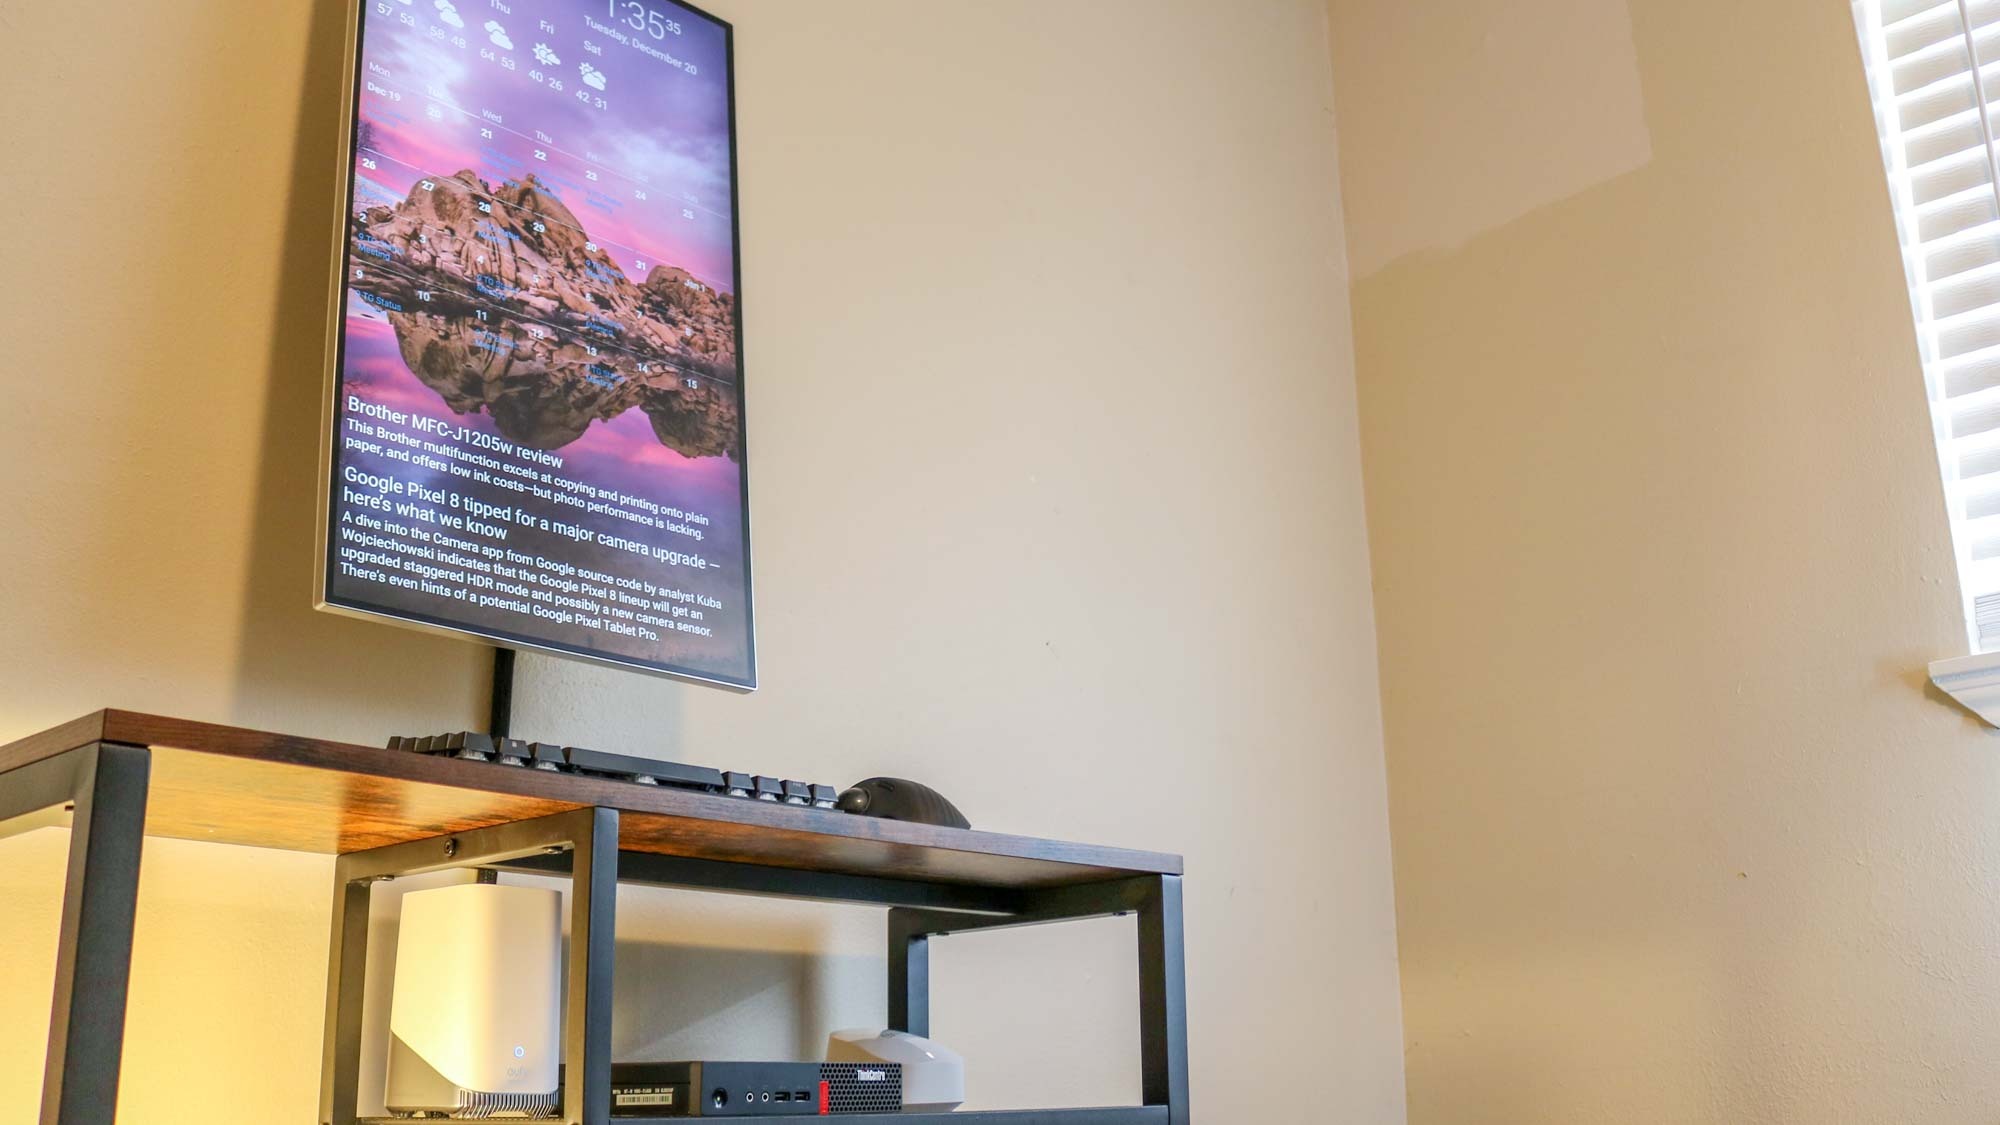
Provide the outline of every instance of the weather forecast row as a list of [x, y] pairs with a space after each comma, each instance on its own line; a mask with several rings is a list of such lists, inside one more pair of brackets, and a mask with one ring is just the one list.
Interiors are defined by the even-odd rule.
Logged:
[[[487, 18], [475, 28], [463, 10], [456, 0], [376, 0], [376, 15], [389, 17], [410, 28], [421, 30], [429, 37], [462, 50], [471, 50], [475, 38], [481, 40], [477, 48], [478, 58], [509, 71], [519, 71], [521, 64], [516, 58], [517, 42], [506, 24], [497, 18]], [[571, 81], [576, 84], [572, 95], [578, 101], [599, 111], [610, 107], [605, 95], [609, 81], [604, 71], [586, 59], [576, 61], [574, 80], [568, 79], [563, 58], [549, 42], [537, 40], [530, 49], [534, 61], [525, 76], [556, 93], [565, 93]], [[548, 19], [537, 19], [535, 30], [539, 36], [555, 36], [558, 27]]]

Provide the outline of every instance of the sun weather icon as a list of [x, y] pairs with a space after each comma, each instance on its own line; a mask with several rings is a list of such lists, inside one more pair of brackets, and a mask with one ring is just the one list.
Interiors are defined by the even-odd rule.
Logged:
[[579, 67], [582, 81], [587, 85], [600, 92], [606, 89], [607, 81], [603, 72], [597, 69], [587, 62], [582, 62]]
[[555, 66], [560, 64], [561, 59], [547, 44], [537, 42], [533, 48], [533, 53], [538, 62], [544, 66]]

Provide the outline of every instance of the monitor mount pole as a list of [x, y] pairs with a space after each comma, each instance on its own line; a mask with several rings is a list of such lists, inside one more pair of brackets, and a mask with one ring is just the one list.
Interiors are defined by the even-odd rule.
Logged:
[[496, 738], [508, 737], [510, 733], [516, 651], [509, 648], [495, 646], [494, 653], [488, 732]]

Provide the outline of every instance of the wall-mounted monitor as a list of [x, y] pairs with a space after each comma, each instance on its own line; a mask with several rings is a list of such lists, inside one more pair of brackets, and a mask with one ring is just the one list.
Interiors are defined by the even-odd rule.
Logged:
[[349, 121], [327, 371], [320, 607], [745, 689], [756, 686], [743, 410], [731, 31], [726, 22], [670, 0], [359, 0], [350, 23]]

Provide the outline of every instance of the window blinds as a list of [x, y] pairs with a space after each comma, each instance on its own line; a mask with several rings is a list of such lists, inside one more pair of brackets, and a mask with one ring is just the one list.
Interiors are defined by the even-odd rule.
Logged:
[[1995, 181], [1995, 137], [2000, 134], [2000, 0], [1855, 0], [1853, 5], [1901, 240], [1952, 526], [1969, 631], [1975, 652], [2000, 651], [2000, 184]]

